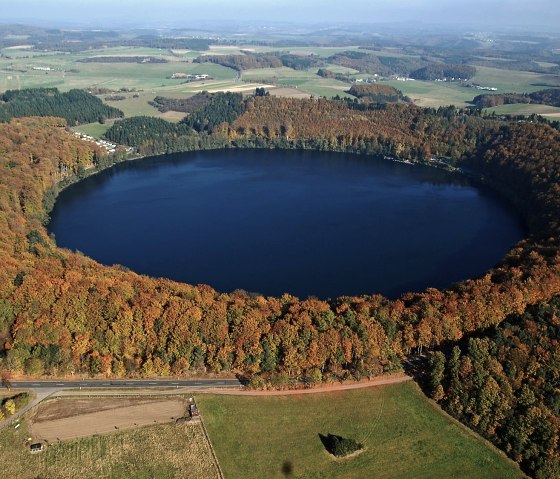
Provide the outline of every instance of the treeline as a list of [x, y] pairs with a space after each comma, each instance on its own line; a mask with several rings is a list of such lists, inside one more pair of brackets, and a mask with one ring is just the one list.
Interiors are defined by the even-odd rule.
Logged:
[[248, 100], [248, 110], [230, 126], [221, 130], [234, 142], [249, 141], [256, 144], [266, 141], [277, 146], [297, 148], [306, 145], [320, 149], [386, 155], [414, 161], [424, 161], [434, 155], [458, 158], [465, 152], [473, 150], [483, 129], [488, 127], [491, 122], [482, 118], [476, 110], [458, 110], [453, 107], [429, 109], [397, 104], [370, 105], [350, 104], [346, 101], [314, 100], [269, 97], [261, 98], [256, 97]]
[[397, 75], [408, 76], [411, 72], [420, 68], [428, 64], [428, 61], [413, 57], [394, 57], [380, 56], [366, 52], [360, 51], [346, 51], [333, 55], [327, 59], [328, 63], [334, 64], [354, 69], [363, 73], [376, 74], [383, 76], [388, 76]]
[[198, 63], [215, 63], [239, 71], [251, 69], [266, 68], [273, 68], [282, 67], [283, 64], [280, 58], [274, 55], [248, 54], [244, 55], [203, 55], [194, 59], [193, 62]]
[[[532, 59], [523, 59], [521, 60], [515, 59], [516, 55], [512, 55], [511, 52], [504, 52], [504, 55], [508, 60], [502, 60], [491, 58], [470, 57], [468, 61], [472, 64], [481, 66], [516, 71], [526, 71], [544, 74], [556, 74], [560, 73], [560, 65], [551, 65], [543, 66], [543, 62], [536, 61]], [[548, 64], [554, 59], [548, 59]], [[541, 51], [535, 54], [538, 55], [543, 53]]]
[[191, 127], [184, 124], [179, 124], [168, 122], [162, 119], [152, 117], [140, 116], [123, 119], [115, 123], [105, 132], [104, 136], [109, 140], [118, 144], [136, 147], [139, 153], [143, 155], [169, 153], [179, 151], [189, 151], [198, 148], [199, 142]]
[[337, 80], [346, 82], [350, 82], [349, 76], [350, 75], [341, 73], [333, 72], [333, 71], [326, 68], [319, 68], [317, 72], [317, 75], [323, 78], [332, 78]]
[[305, 70], [316, 67], [324, 65], [324, 60], [316, 55], [306, 55], [284, 54], [279, 54], [279, 57], [284, 67], [285, 66], [291, 68], [295, 70]]
[[209, 50], [212, 40], [205, 38], [177, 38], [161, 37], [154, 35], [141, 35], [132, 39], [118, 41], [119, 46], [123, 45], [128, 46], [153, 48], [166, 49], [189, 50], [200, 51], [205, 51]]
[[401, 91], [389, 85], [384, 85], [373, 83], [375, 84], [355, 84], [346, 92], [360, 99], [369, 101], [382, 103], [387, 102], [395, 102], [402, 101], [404, 97]]
[[429, 360], [429, 388], [433, 397], [451, 414], [493, 442], [521, 465], [523, 469], [538, 479], [560, 478], [560, 333], [560, 296], [555, 296], [551, 301], [528, 307], [523, 313], [510, 316], [506, 320], [483, 337], [474, 337], [444, 353], [440, 351], [434, 353]]
[[204, 131], [211, 133], [217, 126], [225, 123], [230, 124], [240, 115], [246, 110], [246, 104], [241, 93], [221, 92], [212, 95], [209, 101], [205, 103], [202, 107], [194, 111], [181, 122], [182, 123], [189, 126], [198, 132]]
[[62, 93], [55, 88], [38, 88], [36, 89], [9, 90], [0, 96], [0, 100], [5, 103], [0, 103], [0, 122], [6, 122], [14, 118], [33, 116], [47, 116], [64, 118], [69, 125], [101, 121], [124, 116], [123, 112], [113, 107], [106, 105], [98, 98], [82, 90], [75, 89]]
[[472, 103], [480, 108], [488, 108], [508, 104], [531, 103], [560, 107], [560, 89], [554, 88], [528, 93], [515, 93], [493, 94], [485, 94], [479, 95], [473, 98]]
[[324, 68], [326, 62], [354, 69], [363, 73], [376, 74], [387, 77], [396, 75], [407, 76], [421, 80], [452, 79], [468, 79], [475, 75], [477, 69], [471, 65], [437, 63], [423, 58], [380, 56], [371, 53], [360, 51], [345, 51], [324, 59], [314, 55], [296, 55], [279, 52], [263, 53], [253, 53], [247, 52], [242, 55], [203, 55], [192, 61], [200, 63], [211, 62], [240, 71], [259, 68], [274, 68], [285, 66], [297, 70], [302, 70], [320, 66], [320, 75], [325, 77], [335, 75]]
[[95, 56], [77, 60], [78, 62], [87, 63], [153, 63], [168, 63], [167, 59], [150, 56]]
[[[220, 125], [232, 123], [246, 108], [246, 104], [241, 93], [220, 93], [210, 94], [204, 92], [186, 100], [177, 100], [182, 103], [176, 106], [192, 110], [190, 114], [177, 125], [158, 118], [141, 116], [129, 118], [114, 123], [107, 131], [104, 136], [109, 140], [119, 144], [136, 147], [141, 154], [156, 154], [222, 147], [226, 146], [226, 139], [218, 135], [211, 135], [215, 128]], [[160, 96], [157, 105], [175, 105], [175, 99], [168, 102]]]
[[193, 62], [201, 63], [210, 62], [222, 65], [240, 71], [251, 69], [264, 68], [275, 68], [285, 66], [297, 70], [306, 70], [310, 68], [323, 65], [324, 61], [319, 57], [315, 55], [297, 55], [280, 52], [274, 52], [258, 54], [246, 52], [241, 55], [207, 55], [201, 56], [193, 60]]
[[[168, 49], [185, 49], [199, 51], [207, 51], [211, 43], [211, 39], [199, 38], [173, 38], [147, 34], [134, 37], [127, 36], [123, 38], [119, 32], [107, 30], [92, 30], [74, 31], [54, 29], [44, 29], [33, 27], [24, 27], [20, 30], [28, 37], [29, 43], [33, 45], [32, 51], [52, 50], [75, 53], [84, 52], [89, 50], [116, 47], [130, 47]], [[11, 40], [1, 39], [1, 44], [5, 46], [19, 45], [18, 40]]]
[[160, 96], [156, 96], [153, 101], [148, 103], [153, 106], [163, 113], [169, 111], [175, 111], [187, 113], [191, 113], [205, 106], [210, 100], [212, 96], [209, 92], [200, 92], [189, 98], [184, 99], [182, 98], [168, 98]]
[[473, 77], [476, 73], [476, 68], [470, 65], [461, 65], [446, 64], [440, 63], [442, 64], [431, 64], [411, 72], [409, 77], [419, 80], [431, 81], [436, 80], [445, 80], [450, 81], [467, 80]]
[[387, 77], [396, 75], [409, 77], [420, 80], [455, 79], [468, 79], [474, 76], [476, 72], [476, 68], [472, 66], [463, 64], [439, 63], [424, 57], [402, 57], [380, 56], [371, 53], [360, 51], [346, 51], [334, 55], [328, 58], [327, 62], [355, 69], [363, 73], [376, 74]]

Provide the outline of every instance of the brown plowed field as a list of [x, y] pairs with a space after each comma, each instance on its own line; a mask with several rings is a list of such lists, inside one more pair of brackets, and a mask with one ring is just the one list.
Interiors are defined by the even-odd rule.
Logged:
[[30, 431], [35, 439], [51, 442], [108, 433], [123, 429], [128, 429], [152, 424], [170, 422], [186, 414], [186, 401], [178, 398], [166, 399], [137, 399], [133, 398], [117, 399], [90, 398], [86, 399], [61, 399], [48, 402], [40, 406], [30, 421]]

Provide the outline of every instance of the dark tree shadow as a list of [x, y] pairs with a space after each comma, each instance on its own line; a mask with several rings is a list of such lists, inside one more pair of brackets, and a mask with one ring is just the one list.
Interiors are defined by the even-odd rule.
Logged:
[[320, 433], [318, 435], [322, 443], [326, 450], [330, 453], [330, 448], [329, 450], [330, 442], [328, 436], [327, 436]]
[[282, 464], [281, 470], [282, 474], [286, 477], [291, 477], [293, 473], [293, 465], [291, 461], [287, 460]]

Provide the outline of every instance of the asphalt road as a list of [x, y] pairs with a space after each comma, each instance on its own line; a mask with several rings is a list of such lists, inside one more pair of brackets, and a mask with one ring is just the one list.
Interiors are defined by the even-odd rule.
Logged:
[[175, 388], [182, 387], [205, 388], [236, 387], [242, 386], [242, 383], [236, 379], [194, 379], [192, 380], [84, 380], [62, 381], [12, 381], [2, 386], [6, 387], [22, 389], [35, 389], [44, 388], [49, 389], [74, 388], [101, 388], [105, 389], [118, 388]]

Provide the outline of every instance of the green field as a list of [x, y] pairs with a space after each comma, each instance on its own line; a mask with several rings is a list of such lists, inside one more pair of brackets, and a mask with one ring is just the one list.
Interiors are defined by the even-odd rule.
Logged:
[[294, 70], [287, 67], [278, 67], [280, 68], [256, 69], [244, 71], [242, 75], [243, 80], [261, 81], [262, 83], [271, 82], [280, 87], [288, 87], [297, 88], [301, 91], [316, 96], [324, 96], [328, 98], [338, 95], [342, 97], [353, 97], [343, 92], [351, 87], [351, 84], [333, 79], [324, 78], [320, 77], [316, 74], [317, 68], [305, 70]]
[[89, 135], [93, 137], [99, 138], [110, 128], [111, 124], [107, 123], [103, 124], [97, 123], [88, 124], [82, 125], [72, 128], [73, 130]]
[[[496, 93], [510, 93], [508, 92], [520, 93], [536, 91], [545, 87], [533, 85], [545, 81], [542, 74], [530, 72], [509, 70], [485, 67], [477, 66], [477, 74], [472, 78], [471, 82], [486, 86], [499, 88]], [[476, 92], [473, 96], [479, 94], [476, 90], [472, 90]]]
[[489, 113], [495, 112], [497, 114], [524, 115], [530, 115], [534, 113], [541, 115], [560, 115], [560, 108], [547, 105], [533, 104], [508, 104], [486, 109], [484, 110]]
[[[468, 106], [470, 101], [477, 95], [491, 92], [462, 87], [460, 83], [425, 81], [403, 81], [392, 80], [384, 82], [400, 90], [417, 104], [421, 106], [436, 107], [453, 104], [457, 106]], [[477, 73], [470, 82], [485, 86], [498, 88], [496, 93], [523, 92], [531, 92], [544, 88], [532, 85], [543, 81], [542, 75], [530, 72], [505, 70], [483, 67], [477, 67]]]
[[[85, 88], [95, 86], [116, 90], [123, 88], [149, 89], [153, 90], [164, 87], [180, 85], [180, 80], [173, 80], [169, 78], [173, 73], [180, 72], [192, 74], [200, 74], [205, 73], [217, 80], [230, 80], [236, 78], [236, 72], [229, 68], [213, 64], [201, 64], [193, 63], [187, 58], [183, 61], [171, 56], [164, 57], [173, 60], [168, 63], [81, 63], [77, 60], [98, 55], [144, 55], [159, 56], [170, 55], [168, 51], [153, 49], [111, 48], [112, 49], [96, 50], [81, 54], [65, 54], [59, 53], [43, 55], [25, 50], [2, 50], [9, 58], [0, 57], [0, 92], [9, 89], [39, 87], [57, 87], [63, 91], [75, 88]], [[37, 71], [33, 67], [49, 67], [51, 71]]]
[[217, 470], [201, 426], [192, 424], [178, 427], [173, 424], [144, 427], [129, 431], [80, 439], [49, 445], [43, 453], [31, 454], [25, 445], [26, 433], [23, 426], [17, 431], [11, 428], [0, 431], [0, 464], [2, 464], [2, 477], [24, 479], [42, 478], [47, 479], [96, 479], [100, 478], [115, 479], [147, 479], [151, 478], [164, 479], [180, 478], [199, 479], [217, 479]]
[[[130, 94], [123, 102], [106, 102], [123, 110], [126, 116], [145, 115], [160, 116], [159, 112], [148, 104], [156, 95], [188, 97], [203, 88], [210, 90], [235, 90], [244, 84], [237, 79], [237, 72], [232, 69], [211, 63], [200, 64], [192, 62], [192, 57], [199, 53], [187, 51], [183, 54], [174, 55], [166, 49], [118, 47], [93, 50], [77, 54], [54, 52], [36, 52], [23, 48], [4, 49], [0, 58], [0, 90], [36, 87], [56, 87], [63, 91], [73, 88], [101, 87], [116, 90], [123, 88], [136, 89], [139, 96], [135, 99]], [[344, 92], [351, 85], [332, 79], [317, 77], [317, 68], [300, 71], [282, 68], [246, 70], [241, 74], [243, 80], [274, 83], [280, 87], [290, 87], [311, 95], [331, 97], [336, 95], [347, 96]], [[418, 105], [434, 107], [452, 104], [465, 107], [472, 98], [482, 92], [453, 83], [391, 80], [386, 83], [400, 89]], [[546, 76], [535, 73], [483, 67], [477, 67], [477, 73], [471, 82], [498, 88], [497, 93], [512, 92], [529, 92], [544, 88], [534, 85], [549, 81]], [[168, 59], [170, 63], [158, 64], [116, 63], [81, 63], [77, 60], [97, 55], [129, 56], [146, 55]], [[353, 47], [290, 47], [281, 49], [293, 53], [318, 55], [324, 58], [339, 52], [349, 50], [368, 51]], [[190, 84], [168, 78], [175, 72], [191, 74], [209, 74], [214, 80]], [[246, 47], [212, 46], [206, 54], [240, 54]], [[359, 77], [370, 76], [359, 74], [354, 70], [330, 64], [326, 67], [338, 73], [355, 74]], [[263, 53], [279, 49], [271, 47], [249, 46], [247, 50]], [[401, 52], [386, 49], [373, 53], [380, 55], [403, 56]], [[33, 70], [37, 67], [49, 67], [50, 71]]]
[[[396, 385], [343, 392], [335, 392], [311, 395], [264, 397], [212, 396], [200, 395], [197, 400], [212, 442], [226, 478], [335, 478], [339, 479], [440, 478], [515, 478], [524, 477], [515, 465], [485, 441], [443, 413], [425, 398], [414, 382], [409, 382]], [[355, 457], [348, 459], [335, 459], [326, 452], [318, 435], [335, 434], [355, 439], [364, 444], [365, 450]]]

